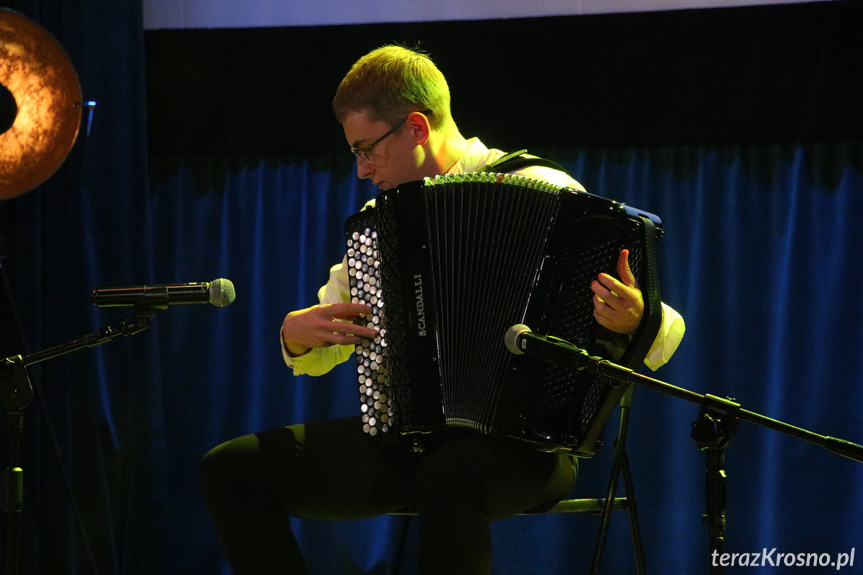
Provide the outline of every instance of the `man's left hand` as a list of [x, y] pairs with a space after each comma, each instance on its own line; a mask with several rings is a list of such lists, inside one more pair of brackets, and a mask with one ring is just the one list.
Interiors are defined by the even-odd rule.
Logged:
[[591, 283], [591, 289], [594, 293], [594, 315], [599, 324], [614, 332], [624, 334], [632, 334], [637, 328], [643, 315], [644, 308], [643, 297], [636, 280], [630, 268], [628, 260], [629, 250], [623, 249], [620, 254], [617, 264], [617, 270], [620, 280], [604, 273], [599, 274], [598, 278]]

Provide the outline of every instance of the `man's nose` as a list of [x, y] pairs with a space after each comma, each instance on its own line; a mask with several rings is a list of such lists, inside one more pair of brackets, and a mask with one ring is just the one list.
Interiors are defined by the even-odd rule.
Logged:
[[358, 178], [363, 179], [367, 179], [371, 177], [372, 170], [371, 167], [371, 163], [363, 158], [358, 156], [357, 159], [357, 174]]

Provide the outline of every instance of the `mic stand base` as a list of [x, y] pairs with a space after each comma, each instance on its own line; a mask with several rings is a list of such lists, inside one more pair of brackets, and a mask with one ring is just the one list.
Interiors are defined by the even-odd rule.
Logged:
[[6, 516], [5, 557], [5, 575], [18, 575], [20, 567], [20, 547], [21, 515], [24, 499], [24, 472], [20, 465], [20, 440], [24, 430], [24, 410], [30, 403], [33, 397], [33, 388], [26, 370], [27, 366], [81, 349], [106, 343], [118, 337], [135, 334], [148, 328], [155, 317], [155, 309], [136, 310], [136, 317], [115, 327], [103, 327], [100, 331], [87, 335], [80, 339], [40, 352], [25, 356], [17, 355], [0, 360], [0, 404], [7, 412], [8, 457], [6, 466], [0, 475], [0, 489], [2, 493], [2, 508]]
[[18, 356], [0, 362], [0, 402], [8, 412], [6, 429], [8, 441], [7, 465], [0, 476], [0, 486], [2, 486], [2, 508], [6, 515], [5, 560], [5, 573], [12, 575], [18, 574], [20, 558], [19, 553], [21, 523], [21, 514], [24, 499], [23, 484], [23, 470], [20, 466], [20, 445], [24, 427], [23, 411], [29, 404], [33, 396], [33, 390], [22, 357]]
[[707, 512], [701, 519], [708, 529], [710, 557], [710, 575], [721, 575], [724, 571], [721, 560], [724, 550], [727, 507], [727, 476], [724, 468], [725, 460], [725, 449], [730, 446], [739, 420], [740, 405], [732, 400], [719, 398], [708, 394], [704, 397], [699, 418], [693, 422], [691, 437], [706, 455], [706, 500]]

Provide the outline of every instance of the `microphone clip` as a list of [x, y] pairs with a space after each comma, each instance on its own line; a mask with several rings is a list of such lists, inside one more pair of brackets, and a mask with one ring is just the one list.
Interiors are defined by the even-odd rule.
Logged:
[[505, 345], [510, 352], [516, 355], [525, 355], [532, 356], [547, 362], [581, 371], [591, 366], [592, 362], [602, 359], [589, 356], [587, 351], [565, 340], [552, 336], [541, 336], [533, 333], [530, 328], [522, 324], [518, 324], [511, 327], [506, 333], [504, 339]]

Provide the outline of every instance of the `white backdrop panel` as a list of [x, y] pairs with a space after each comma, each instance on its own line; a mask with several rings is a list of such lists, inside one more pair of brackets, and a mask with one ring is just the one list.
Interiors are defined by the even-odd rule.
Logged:
[[143, 0], [145, 29], [208, 28], [239, 28], [254, 27], [339, 25], [373, 23], [494, 19], [669, 10], [798, 3], [811, 0], [535, 0], [528, 2], [520, 0], [368, 0]]

